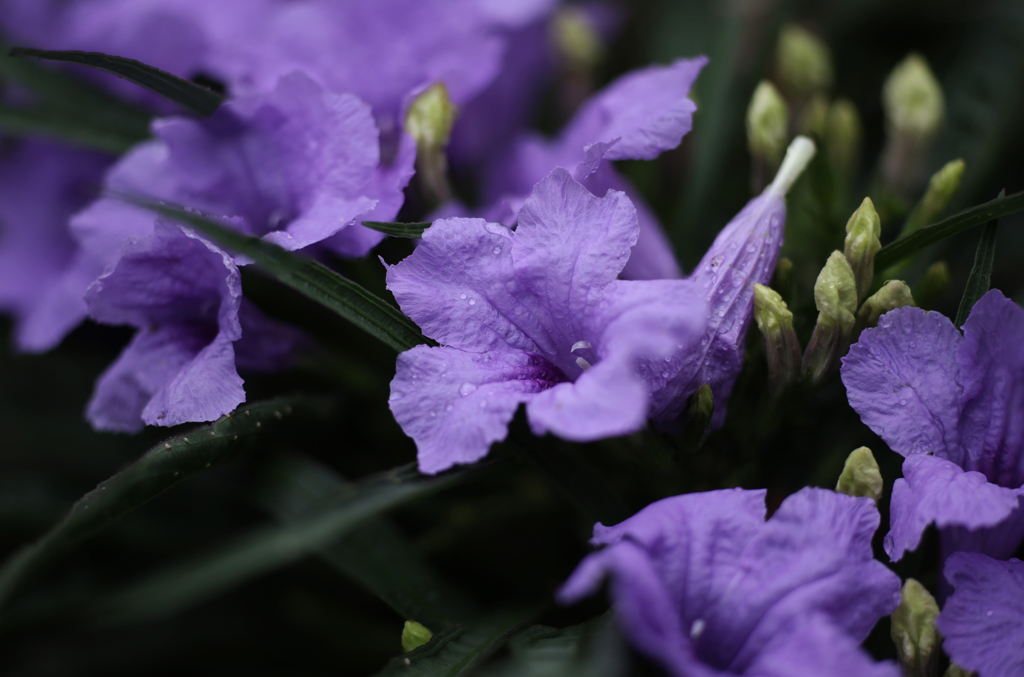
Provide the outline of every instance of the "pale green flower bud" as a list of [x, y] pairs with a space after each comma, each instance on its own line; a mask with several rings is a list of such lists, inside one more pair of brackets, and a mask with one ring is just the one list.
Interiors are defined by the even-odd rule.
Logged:
[[402, 647], [404, 652], [409, 652], [429, 642], [434, 634], [427, 628], [421, 624], [411, 620], [407, 620], [404, 625], [401, 639]]
[[937, 221], [945, 211], [960, 188], [965, 167], [965, 163], [961, 158], [948, 163], [932, 176], [925, 194], [907, 219], [901, 231], [901, 236]]
[[856, 284], [858, 302], [864, 298], [871, 286], [874, 274], [874, 257], [881, 248], [880, 236], [881, 226], [879, 217], [870, 198], [866, 197], [847, 222], [844, 253], [852, 268]]
[[854, 104], [847, 99], [838, 99], [829, 108], [825, 134], [825, 141], [829, 155], [836, 170], [845, 175], [849, 175], [855, 170], [859, 157], [862, 135], [862, 127], [859, 114]]
[[869, 497], [877, 503], [882, 494], [883, 488], [883, 482], [879, 467], [870, 449], [866, 447], [861, 447], [851, 452], [847, 459], [835, 489], [836, 492], [856, 497]]
[[756, 89], [748, 107], [746, 122], [749, 150], [754, 157], [763, 161], [772, 167], [778, 166], [787, 141], [788, 107], [777, 90], [769, 81], [762, 81]]
[[687, 407], [687, 418], [680, 436], [680, 449], [685, 452], [693, 452], [700, 448], [705, 440], [710, 422], [714, 412], [714, 403], [712, 390], [709, 384], [703, 384], [688, 398]]
[[829, 108], [829, 104], [827, 98], [820, 94], [815, 94], [806, 105], [801, 115], [799, 127], [804, 134], [812, 135], [820, 139], [825, 139], [827, 131]]
[[793, 315], [780, 295], [770, 288], [759, 284], [754, 284], [754, 318], [763, 337], [768, 368], [769, 391], [773, 394], [777, 394], [794, 381], [800, 370], [801, 348], [793, 327]]
[[944, 96], [940, 85], [930, 69], [926, 60], [918, 53], [912, 53], [896, 66], [884, 84], [883, 93], [883, 105], [888, 123], [897, 132], [919, 138], [930, 138], [937, 132], [944, 115]]
[[955, 664], [951, 663], [950, 665], [944, 674], [944, 677], [977, 677], [975, 673], [965, 669]]
[[872, 327], [876, 326], [881, 315], [898, 308], [916, 305], [909, 287], [903, 280], [888, 280], [880, 290], [865, 300], [858, 312], [858, 322], [865, 327]]
[[950, 281], [950, 275], [947, 263], [942, 259], [929, 267], [913, 290], [913, 296], [919, 307], [927, 309], [932, 307], [948, 286]]
[[805, 29], [793, 24], [787, 24], [780, 32], [776, 54], [776, 68], [780, 84], [787, 91], [801, 98], [817, 91], [826, 90], [832, 85], [833, 73], [830, 53], [826, 44], [819, 38]]
[[939, 646], [941, 639], [935, 625], [935, 620], [939, 612], [939, 608], [933, 596], [916, 580], [908, 578], [902, 587], [900, 603], [891, 616], [891, 636], [896, 648], [898, 659], [905, 675], [913, 677], [929, 677], [935, 674]]
[[803, 357], [802, 369], [804, 377], [811, 386], [817, 384], [838, 365], [839, 358], [845, 353], [855, 322], [855, 314], [857, 307], [857, 294], [854, 273], [847, 259], [841, 252], [835, 251], [829, 258], [815, 282], [814, 291], [815, 304], [819, 312], [815, 328]]
[[458, 112], [457, 107], [453, 104], [443, 83], [436, 83], [425, 90], [414, 99], [407, 113], [405, 121], [405, 130], [417, 142], [417, 169], [423, 186], [437, 202], [444, 202], [450, 197], [451, 192], [447, 177], [447, 161], [445, 153]]
[[584, 11], [578, 6], [568, 6], [557, 11], [551, 25], [551, 38], [561, 55], [575, 65], [590, 68], [596, 66], [600, 61], [604, 52], [604, 45], [601, 37]]

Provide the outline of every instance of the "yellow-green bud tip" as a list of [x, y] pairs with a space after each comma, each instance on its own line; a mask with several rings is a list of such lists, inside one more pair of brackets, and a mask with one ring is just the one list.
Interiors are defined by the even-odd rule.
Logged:
[[883, 93], [883, 104], [888, 122], [897, 131], [916, 137], [931, 137], [936, 133], [944, 115], [944, 98], [941, 86], [930, 69], [926, 60], [920, 54], [912, 53], [896, 66], [884, 84]]
[[959, 190], [965, 168], [965, 162], [961, 158], [949, 162], [930, 178], [928, 188], [922, 200], [921, 208], [925, 215], [925, 222], [921, 225], [926, 225], [939, 217]]
[[801, 353], [799, 341], [792, 326], [793, 315], [780, 295], [770, 288], [759, 284], [754, 284], [754, 314], [755, 320], [764, 340], [766, 358], [768, 365], [768, 377], [769, 389], [773, 394], [778, 393], [792, 382], [798, 374], [801, 366]]
[[763, 332], [777, 333], [786, 325], [792, 326], [793, 315], [780, 295], [769, 287], [759, 284], [754, 284], [754, 315], [758, 328]]
[[444, 83], [435, 83], [417, 96], [412, 103], [406, 116], [405, 129], [416, 141], [419, 147], [436, 151], [446, 147], [450, 139], [451, 131], [457, 117], [458, 110], [451, 100]]
[[832, 85], [833, 73], [830, 52], [825, 43], [812, 33], [794, 24], [787, 24], [780, 32], [776, 55], [776, 63], [779, 80], [783, 87], [797, 96], [803, 96], [816, 91], [828, 89]]
[[755, 90], [747, 110], [746, 124], [749, 149], [752, 155], [765, 161], [774, 167], [779, 163], [786, 142], [788, 122], [788, 107], [777, 90], [769, 81], [761, 81]]
[[859, 152], [862, 134], [862, 127], [859, 114], [854, 104], [847, 99], [839, 99], [833, 103], [828, 112], [825, 134], [825, 142], [834, 165], [840, 172], [851, 172], [854, 168]]
[[916, 580], [908, 578], [902, 587], [900, 603], [891, 616], [891, 636], [896, 648], [898, 659], [904, 670], [904, 674], [916, 675], [935, 674], [927, 669], [937, 657], [937, 651], [940, 639], [935, 626], [935, 619], [939, 612], [938, 606], [933, 596]]
[[865, 300], [858, 313], [858, 318], [865, 327], [872, 327], [876, 326], [881, 315], [898, 308], [909, 306], [916, 306], [909, 286], [903, 280], [891, 280], [886, 282], [880, 290]]
[[852, 452], [848, 457], [835, 489], [839, 493], [857, 497], [868, 497], [877, 502], [882, 494], [883, 482], [879, 467], [870, 449], [866, 447], [860, 447]]
[[862, 203], [849, 219], [846, 228], [847, 235], [845, 239], [844, 253], [852, 268], [855, 280], [858, 300], [862, 299], [870, 288], [874, 274], [874, 257], [881, 248], [880, 236], [881, 232], [880, 219], [870, 198], [865, 197]]
[[574, 6], [569, 6], [561, 9], [556, 13], [551, 26], [551, 38], [559, 52], [570, 62], [584, 66], [593, 67], [600, 61], [604, 51], [604, 46], [600, 35], [587, 15], [581, 8]]
[[846, 257], [840, 252], [834, 251], [817, 277], [814, 287], [814, 300], [819, 313], [819, 322], [825, 317], [847, 330], [853, 326], [857, 307], [857, 299], [856, 284], [853, 271]]
[[405, 622], [402, 634], [401, 641], [404, 652], [409, 652], [429, 642], [433, 636], [432, 632], [420, 623], [410, 620]]
[[976, 674], [953, 663], [952, 662], [945, 672], [943, 677], [977, 677]]

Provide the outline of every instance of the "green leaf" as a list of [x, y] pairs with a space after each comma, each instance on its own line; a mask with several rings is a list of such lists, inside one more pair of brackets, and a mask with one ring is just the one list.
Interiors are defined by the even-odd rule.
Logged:
[[277, 399], [244, 406], [215, 422], [169, 439], [151, 449], [132, 465], [105, 481], [74, 504], [66, 517], [39, 540], [17, 552], [0, 569], [0, 607], [30, 577], [47, 565], [107, 527], [118, 517], [145, 503], [191, 475], [234, 458], [247, 449], [248, 444], [271, 425], [292, 414], [295, 407], [312, 407], [314, 402], [307, 400]]
[[512, 638], [509, 644], [511, 657], [483, 673], [488, 677], [619, 677], [628, 673], [627, 648], [618, 633], [609, 612], [585, 623], [561, 629], [538, 625], [529, 628]]
[[196, 114], [204, 117], [214, 113], [225, 99], [219, 94], [190, 81], [132, 59], [94, 52], [72, 51], [50, 51], [25, 48], [15, 48], [10, 51], [10, 56], [30, 56], [42, 59], [78, 64], [111, 73], [153, 92], [171, 101]]
[[361, 224], [367, 227], [394, 237], [417, 238], [421, 238], [424, 230], [432, 225], [430, 222], [415, 222], [409, 223], [365, 221]]
[[123, 153], [136, 143], [145, 138], [122, 131], [100, 127], [51, 109], [23, 109], [0, 106], [0, 130], [13, 136], [39, 135], [64, 142], [97, 150], [117, 154]]
[[111, 595], [94, 609], [103, 623], [127, 623], [160, 618], [195, 604], [253, 578], [301, 559], [313, 551], [324, 549], [365, 520], [409, 501], [429, 495], [465, 480], [484, 466], [431, 477], [422, 476], [415, 469], [414, 463], [353, 483], [345, 485], [330, 500], [285, 525], [269, 525], [255, 529], [208, 553], [190, 558]]
[[[319, 551], [320, 557], [346, 575], [361, 583], [404, 618], [416, 621], [437, 632], [475, 615], [476, 611], [470, 601], [432, 570], [400, 530], [384, 516], [368, 519], [337, 542]], [[344, 484], [331, 470], [309, 459], [289, 456], [274, 463], [270, 469], [272, 483], [256, 498], [264, 507], [284, 522], [294, 522], [342, 489]]]
[[180, 208], [157, 203], [137, 196], [120, 196], [125, 200], [192, 227], [219, 246], [246, 256], [269, 272], [278, 280], [323, 305], [399, 352], [427, 342], [416, 325], [396, 308], [356, 283], [331, 270], [319, 263], [287, 251], [278, 246], [260, 239], [241, 234], [216, 222]]
[[[977, 249], [973, 266], [968, 278], [964, 292], [957, 313], [955, 323], [956, 327], [962, 327], [976, 302], [989, 290], [991, 275], [994, 261], [998, 218], [987, 223], [984, 229]], [[1004, 196], [1002, 191], [1000, 197]]]
[[1000, 197], [966, 210], [900, 238], [879, 250], [875, 258], [875, 269], [881, 270], [934, 243], [998, 218], [1024, 209], [1024, 192], [1019, 192], [1011, 195]]
[[536, 612], [530, 611], [505, 613], [493, 616], [466, 627], [459, 627], [436, 634], [430, 642], [393, 660], [379, 673], [377, 677], [454, 677], [471, 673], [487, 658], [502, 647], [513, 633]]

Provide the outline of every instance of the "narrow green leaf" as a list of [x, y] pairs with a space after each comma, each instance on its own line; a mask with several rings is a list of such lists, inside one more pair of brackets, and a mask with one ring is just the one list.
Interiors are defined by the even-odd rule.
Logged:
[[76, 119], [70, 116], [51, 109], [23, 109], [0, 106], [0, 130], [13, 136], [37, 135], [96, 150], [118, 154], [122, 153], [146, 137], [135, 136], [120, 130], [108, 129], [91, 124], [86, 120]]
[[499, 614], [466, 627], [460, 627], [436, 634], [430, 642], [393, 660], [379, 673], [377, 677], [454, 677], [471, 673], [488, 657], [501, 648], [515, 631], [536, 612], [530, 611]]
[[1019, 192], [1011, 195], [1000, 197], [966, 210], [900, 238], [879, 250], [875, 258], [875, 270], [882, 270], [931, 244], [1001, 217], [1024, 209], [1024, 192]]
[[[320, 557], [343, 573], [362, 584], [406, 619], [417, 621], [436, 633], [477, 614], [471, 602], [433, 571], [399, 529], [384, 516], [368, 519], [334, 544], [319, 551]], [[264, 508], [283, 521], [292, 523], [338, 493], [344, 486], [341, 480], [329, 469], [309, 459], [290, 457], [277, 462], [269, 469], [273, 481], [257, 498]]]
[[0, 569], [0, 607], [31, 576], [39, 572], [45, 566], [104, 529], [119, 516], [143, 504], [191, 475], [234, 458], [247, 449], [249, 443], [271, 425], [293, 413], [296, 407], [313, 407], [312, 400], [277, 399], [244, 406], [215, 422], [169, 439], [151, 449], [132, 465], [108, 479], [73, 505], [68, 515], [41, 539], [17, 552]]
[[243, 583], [248, 580], [301, 559], [311, 552], [325, 548], [365, 520], [404, 503], [436, 492], [465, 480], [482, 467], [430, 477], [419, 475], [413, 463], [345, 486], [331, 500], [285, 525], [270, 525], [257, 528], [210, 552], [169, 567], [112, 595], [95, 609], [101, 621], [109, 623], [127, 623], [164, 617]]
[[[976, 302], [989, 290], [991, 276], [994, 260], [998, 219], [993, 219], [987, 223], [982, 233], [975, 257], [957, 313], [955, 323], [956, 327], [962, 327]], [[1005, 191], [1001, 191], [1000, 198], [1004, 195]]]
[[149, 90], [175, 103], [192, 112], [204, 117], [210, 115], [223, 103], [224, 99], [221, 95], [197, 84], [135, 60], [96, 52], [70, 51], [50, 51], [25, 48], [15, 48], [10, 51], [10, 56], [27, 56], [82, 65], [111, 73]]
[[483, 673], [487, 677], [620, 677], [628, 672], [628, 664], [626, 647], [614, 624], [610, 612], [582, 624], [559, 629], [538, 625], [532, 626], [511, 639], [509, 643], [511, 657]]
[[119, 196], [128, 201], [194, 228], [219, 246], [246, 256], [265, 269], [280, 281], [328, 308], [399, 352], [427, 342], [416, 325], [396, 308], [359, 285], [317, 262], [289, 252], [274, 244], [241, 234], [216, 222], [180, 208], [157, 203], [137, 196]]
[[430, 222], [415, 222], [409, 223], [365, 221], [361, 224], [376, 231], [392, 236], [410, 238], [421, 238], [424, 230], [432, 225]]

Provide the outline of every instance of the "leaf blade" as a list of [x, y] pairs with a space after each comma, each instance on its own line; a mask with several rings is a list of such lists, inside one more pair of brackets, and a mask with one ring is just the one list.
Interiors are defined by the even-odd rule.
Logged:
[[1024, 191], [998, 198], [966, 210], [900, 238], [884, 247], [876, 254], [875, 261], [876, 270], [883, 270], [895, 263], [927, 246], [964, 231], [998, 218], [1024, 209]]
[[416, 239], [422, 237], [423, 231], [433, 225], [429, 222], [412, 222], [408, 223], [392, 222], [363, 221], [362, 225], [390, 236]]
[[72, 51], [52, 51], [15, 47], [8, 52], [12, 56], [28, 56], [46, 60], [59, 61], [94, 68], [116, 75], [163, 97], [202, 117], [210, 116], [225, 101], [222, 96], [197, 84], [133, 59], [96, 52]]
[[[976, 252], [974, 263], [970, 272], [955, 320], [955, 326], [962, 327], [976, 302], [989, 290], [992, 270], [994, 262], [998, 219], [994, 219], [985, 224]], [[1000, 197], [1005, 193], [1001, 192]]]

